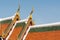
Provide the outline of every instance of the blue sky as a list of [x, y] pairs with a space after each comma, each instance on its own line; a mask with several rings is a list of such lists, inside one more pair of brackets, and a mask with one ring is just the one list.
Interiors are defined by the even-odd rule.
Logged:
[[[60, 22], [60, 0], [20, 0], [20, 5], [21, 9], [20, 7], [20, 13], [21, 19], [24, 19], [28, 17], [32, 9], [33, 6], [34, 8], [33, 19], [36, 24], [42, 24], [49, 23]], [[8, 17], [14, 15], [18, 7], [18, 0], [0, 0], [0, 18], [3, 18]]]

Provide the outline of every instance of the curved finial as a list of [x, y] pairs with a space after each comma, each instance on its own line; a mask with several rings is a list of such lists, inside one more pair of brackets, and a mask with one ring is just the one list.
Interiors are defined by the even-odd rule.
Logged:
[[32, 18], [32, 15], [34, 11], [34, 8], [32, 6], [32, 12], [31, 10], [29, 18]]

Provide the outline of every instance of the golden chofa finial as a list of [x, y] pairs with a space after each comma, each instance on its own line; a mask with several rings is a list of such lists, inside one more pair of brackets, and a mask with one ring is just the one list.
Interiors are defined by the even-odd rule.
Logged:
[[18, 4], [18, 8], [16, 12], [15, 16], [13, 20], [15, 22], [20, 20], [20, 4]]
[[32, 13], [34, 12], [34, 8], [32, 8], [32, 10], [30, 14], [29, 18], [32, 18]]
[[18, 1], [18, 7], [17, 12], [20, 12], [20, 1]]

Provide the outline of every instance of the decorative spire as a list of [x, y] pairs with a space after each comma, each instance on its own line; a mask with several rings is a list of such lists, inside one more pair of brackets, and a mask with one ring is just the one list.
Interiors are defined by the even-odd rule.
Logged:
[[32, 13], [34, 12], [34, 8], [32, 8], [32, 10], [30, 14], [29, 18], [32, 18]]
[[20, 10], [20, 3], [18, 1], [18, 7], [17, 12], [21, 11]]
[[16, 14], [14, 18], [14, 22], [20, 20], [20, 5], [18, 1], [18, 8]]

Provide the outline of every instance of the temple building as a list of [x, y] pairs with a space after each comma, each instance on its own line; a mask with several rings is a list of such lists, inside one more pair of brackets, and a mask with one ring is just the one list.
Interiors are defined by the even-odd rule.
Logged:
[[60, 22], [53, 23], [45, 24], [36, 25], [32, 19], [33, 18], [32, 15], [34, 11], [32, 7], [32, 11], [30, 13], [29, 17], [26, 19], [22, 20], [20, 17], [20, 11], [19, 13], [20, 9], [20, 6], [19, 6], [15, 14], [16, 15], [14, 15], [10, 17], [0, 19], [0, 40], [60, 40]]

